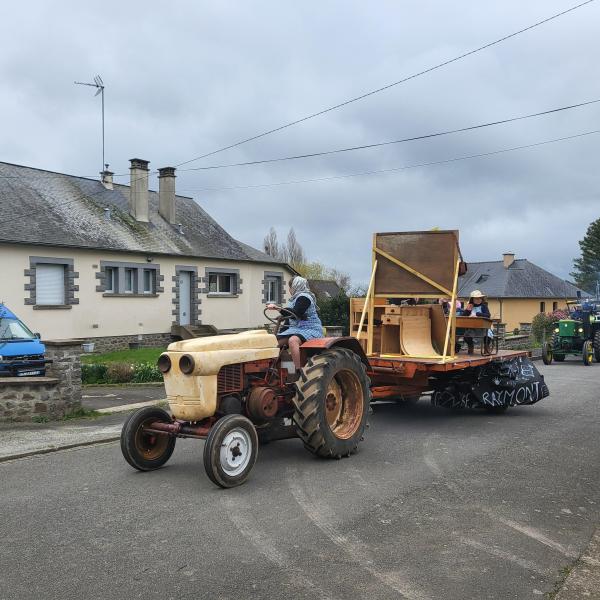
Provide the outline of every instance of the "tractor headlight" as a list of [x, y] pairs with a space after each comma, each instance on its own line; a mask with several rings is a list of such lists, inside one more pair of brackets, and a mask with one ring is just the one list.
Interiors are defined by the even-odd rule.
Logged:
[[583, 331], [583, 328], [580, 328], [578, 329], [579, 333], [583, 333], [584, 329]]
[[193, 373], [195, 366], [195, 362], [192, 356], [188, 355], [189, 354], [184, 354], [179, 360], [179, 367], [181, 372], [185, 374], [189, 374]]
[[157, 366], [159, 370], [163, 373], [167, 373], [170, 370], [171, 366], [171, 361], [170, 357], [166, 354], [162, 354], [159, 358], [157, 362]]
[[555, 333], [559, 333], [559, 329], [557, 326], [554, 330]]

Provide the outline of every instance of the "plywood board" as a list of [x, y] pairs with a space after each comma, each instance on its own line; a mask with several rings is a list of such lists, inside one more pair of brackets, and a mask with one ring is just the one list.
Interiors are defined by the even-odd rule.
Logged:
[[382, 328], [381, 353], [384, 354], [401, 354], [400, 341], [400, 327], [397, 325], [384, 325]]
[[[423, 232], [375, 233], [374, 250], [378, 263], [375, 279], [375, 294], [401, 294], [407, 297], [416, 297], [426, 294], [444, 294], [438, 286], [442, 286], [450, 294], [454, 283], [453, 279], [458, 253], [458, 231]], [[377, 249], [396, 259], [436, 283], [437, 286], [427, 282], [378, 253]]]
[[424, 357], [432, 357], [440, 354], [433, 348], [432, 341], [432, 334], [431, 319], [427, 316], [403, 316], [400, 328], [400, 338], [401, 348], [404, 354], [411, 356]]

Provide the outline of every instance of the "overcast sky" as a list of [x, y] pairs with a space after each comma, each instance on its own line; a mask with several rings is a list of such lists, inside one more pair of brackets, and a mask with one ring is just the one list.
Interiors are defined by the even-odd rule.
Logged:
[[[0, 160], [73, 174], [95, 176], [101, 167], [100, 102], [91, 89], [73, 85], [100, 73], [106, 85], [106, 160], [117, 174], [128, 173], [129, 157], [147, 158], [154, 169], [179, 163], [382, 86], [512, 32], [576, 4], [576, 0], [379, 2], [337, 1], [271, 2], [186, 1], [133, 3], [105, 0], [101, 3], [10, 0], [4, 7], [0, 61]], [[356, 283], [368, 280], [372, 232], [438, 228], [460, 228], [463, 253], [467, 260], [494, 260], [510, 250], [566, 278], [588, 223], [600, 217], [600, 134], [495, 156], [390, 173], [313, 183], [231, 190], [202, 190], [273, 183], [391, 168], [497, 150], [600, 129], [600, 104], [553, 115], [446, 137], [299, 161], [205, 171], [178, 172], [177, 191], [193, 197], [237, 239], [258, 247], [272, 224], [283, 238], [292, 225], [310, 258], [350, 273]], [[600, 6], [599, 0], [519, 36], [439, 70], [304, 123], [187, 166], [192, 167], [261, 159], [384, 141], [472, 125], [600, 98], [598, 73]], [[150, 187], [158, 188], [153, 174]]]

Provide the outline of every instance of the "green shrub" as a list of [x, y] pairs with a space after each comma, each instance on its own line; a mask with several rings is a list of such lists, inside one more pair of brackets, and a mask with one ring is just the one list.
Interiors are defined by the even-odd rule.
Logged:
[[134, 365], [133, 366], [133, 374], [132, 381], [136, 383], [155, 382], [159, 382], [163, 381], [163, 376], [155, 364], [151, 363], [139, 363]]
[[534, 316], [532, 323], [532, 337], [537, 342], [541, 342], [545, 339], [548, 340], [552, 336], [557, 322], [562, 319], [568, 318], [569, 315], [567, 311], [561, 310], [557, 310], [550, 313], [540, 313]]
[[107, 370], [107, 366], [102, 364], [81, 364], [81, 371], [82, 383], [87, 384], [99, 384], [108, 383]]
[[339, 296], [326, 299], [322, 298], [318, 300], [319, 312], [319, 316], [324, 326], [342, 326], [344, 335], [348, 335], [349, 327], [349, 298], [344, 294], [340, 294]]
[[132, 381], [134, 373], [134, 370], [132, 365], [125, 363], [111, 363], [107, 365], [107, 380], [111, 383], [128, 383]]

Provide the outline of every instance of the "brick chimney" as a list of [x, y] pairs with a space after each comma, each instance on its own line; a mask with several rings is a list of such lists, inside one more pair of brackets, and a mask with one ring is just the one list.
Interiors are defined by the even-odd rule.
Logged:
[[507, 253], [503, 253], [503, 264], [505, 269], [507, 269], [514, 263], [515, 259], [515, 255], [514, 253], [506, 252]]
[[129, 209], [130, 213], [137, 221], [144, 222], [149, 222], [149, 198], [148, 189], [149, 161], [136, 158], [130, 159], [130, 188]]
[[101, 177], [101, 181], [105, 188], [111, 190], [113, 189], [113, 177], [114, 173], [108, 170], [108, 164], [105, 165], [106, 169], [100, 172]]
[[175, 167], [164, 167], [158, 169], [159, 173], [159, 213], [165, 220], [171, 224], [176, 224], [176, 219], [175, 174]]

